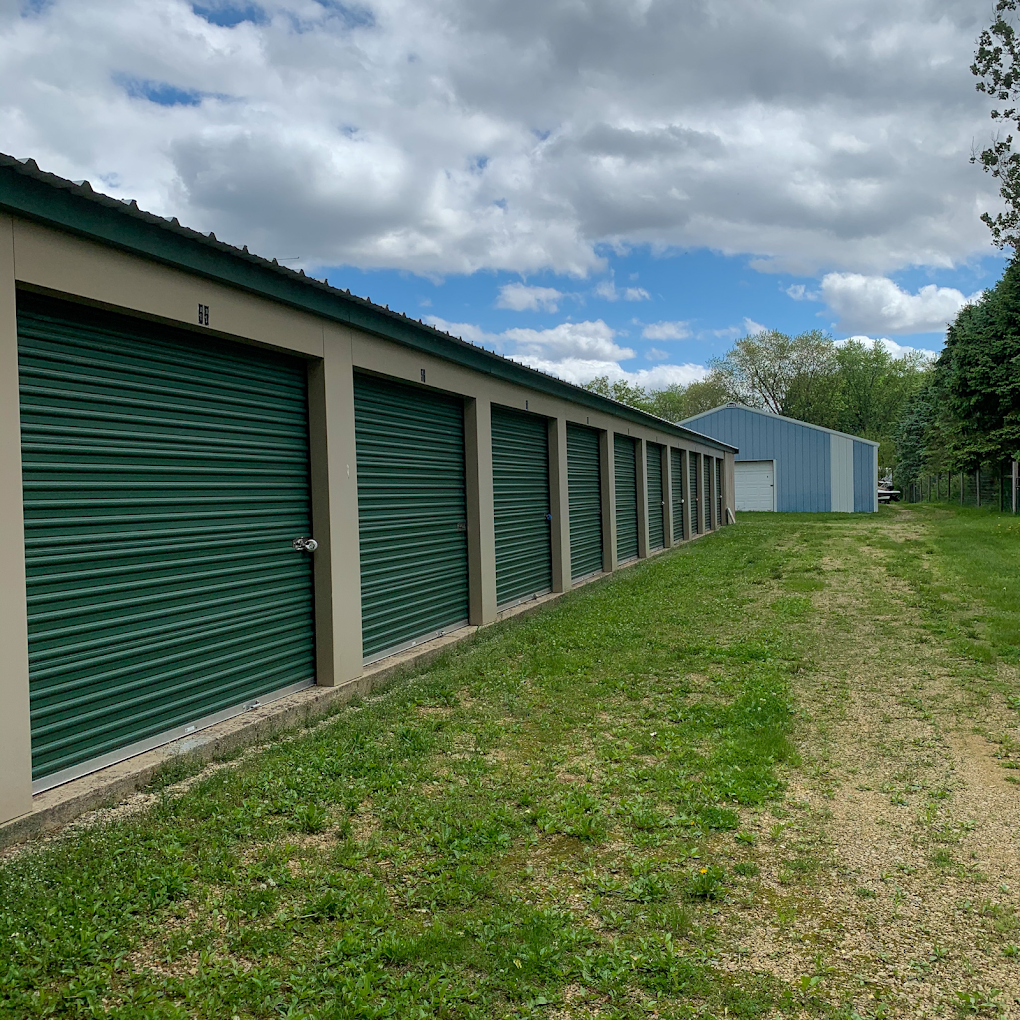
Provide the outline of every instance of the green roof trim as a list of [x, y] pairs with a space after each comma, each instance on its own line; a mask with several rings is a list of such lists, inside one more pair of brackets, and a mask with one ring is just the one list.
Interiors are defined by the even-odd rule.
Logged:
[[722, 450], [736, 452], [736, 448], [503, 357], [298, 272], [180, 225], [176, 218], [169, 220], [140, 210], [135, 202], [127, 203], [93, 191], [88, 182], [75, 183], [40, 170], [33, 159], [23, 161], [0, 152], [0, 209], [222, 283], [355, 328], [477, 371], [641, 425]]

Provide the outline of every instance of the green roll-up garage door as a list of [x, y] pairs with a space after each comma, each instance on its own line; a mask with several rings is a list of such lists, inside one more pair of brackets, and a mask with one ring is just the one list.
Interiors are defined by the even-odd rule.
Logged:
[[636, 442], [631, 437], [616, 435], [614, 443], [615, 488], [617, 539], [617, 558], [620, 563], [638, 556], [638, 512]]
[[600, 436], [595, 429], [567, 423], [568, 488], [570, 523], [571, 562], [572, 581], [603, 571], [602, 505], [600, 465]]
[[497, 604], [504, 604], [550, 590], [552, 584], [548, 430], [548, 419], [493, 405], [491, 416]]
[[647, 442], [646, 449], [649, 546], [651, 550], [664, 548], [664, 519], [665, 509], [663, 488], [662, 457], [663, 446]]
[[362, 602], [363, 652], [366, 660], [464, 622], [468, 619], [468, 566], [463, 403], [461, 399], [357, 373], [354, 380]]
[[683, 477], [683, 452], [676, 448], [670, 448], [672, 484], [671, 500], [672, 498], [673, 541], [677, 542], [685, 539], [685, 519], [682, 481]]
[[126, 318], [27, 297], [19, 300], [18, 322], [28, 599], [32, 750], [35, 789], [44, 788], [240, 710], [245, 703], [314, 681], [314, 647], [311, 554], [294, 550], [293, 539], [311, 535], [306, 371], [303, 361], [238, 344], [230, 344]]
[[701, 455], [694, 453], [688, 453], [689, 469], [689, 491], [691, 532], [693, 536], [698, 534], [700, 529], [699, 514], [698, 462]]

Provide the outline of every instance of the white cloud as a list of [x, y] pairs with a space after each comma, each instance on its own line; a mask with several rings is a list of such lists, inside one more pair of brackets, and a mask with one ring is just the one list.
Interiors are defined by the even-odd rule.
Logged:
[[539, 311], [556, 312], [558, 308], [558, 302], [565, 296], [559, 290], [552, 288], [526, 285], [518, 283], [509, 283], [500, 288], [497, 307], [520, 311]]
[[[439, 329], [498, 352], [529, 366], [574, 383], [583, 384], [598, 376], [608, 376], [610, 381], [625, 380], [639, 386], [657, 389], [676, 383], [684, 384], [704, 378], [707, 374], [705, 367], [691, 363], [657, 365], [652, 368], [633, 371], [625, 370], [619, 362], [635, 358], [635, 351], [617, 344], [615, 340], [616, 332], [602, 320], [575, 323], [569, 322], [544, 330], [513, 328], [497, 334], [490, 333], [471, 323], [453, 323], [433, 317], [427, 320]], [[667, 352], [658, 352], [665, 360]]]
[[899, 344], [887, 337], [873, 338], [866, 335], [858, 335], [835, 341], [837, 346], [842, 346], [852, 341], [861, 343], [868, 347], [882, 346], [895, 358], [900, 358], [910, 355], [918, 354], [929, 360], [933, 360], [938, 357], [938, 353], [924, 348], [918, 348]]
[[569, 4], [480, 0], [265, 0], [249, 3], [206, 0], [205, 7], [182, 0], [56, 0], [8, 3], [0, 6], [0, 147], [148, 208], [270, 256], [301, 254], [303, 266], [391, 267], [432, 275], [485, 269], [527, 273], [546, 268], [581, 277], [605, 267], [600, 245], [697, 248], [753, 255], [755, 267], [811, 276], [823, 267], [876, 277], [909, 265], [950, 266], [989, 247], [978, 213], [997, 206], [995, 182], [968, 163], [972, 139], [990, 129], [985, 98], [975, 93], [968, 69], [983, 12], [959, 0], [796, 0], [774, 5], [752, 0], [612, 0]]
[[601, 320], [574, 323], [568, 321], [550, 329], [540, 330], [514, 328], [503, 332], [502, 337], [513, 345], [512, 352], [514, 356], [522, 358], [565, 360], [576, 359], [610, 361], [628, 360], [636, 356], [632, 349], [619, 346], [614, 341], [615, 331]]
[[630, 302], [650, 300], [652, 295], [645, 289], [640, 287], [627, 287], [622, 292], [618, 290], [613, 279], [608, 279], [600, 282], [594, 289], [595, 295], [609, 301], [617, 301], [621, 299]]
[[839, 318], [838, 325], [841, 330], [905, 334], [943, 331], [963, 306], [980, 298], [980, 292], [968, 297], [955, 288], [925, 285], [915, 295], [906, 292], [888, 278], [851, 273], [830, 273], [822, 278], [821, 289], [822, 297]]
[[646, 350], [645, 355], [646, 360], [653, 362], [663, 362], [668, 361], [670, 356], [668, 352], [654, 347]]
[[815, 301], [820, 300], [820, 294], [816, 291], [808, 290], [804, 284], [794, 284], [785, 289], [786, 294], [796, 301]]
[[469, 341], [527, 361], [530, 365], [532, 359], [548, 362], [572, 360], [588, 360], [602, 362], [615, 362], [635, 358], [633, 349], [619, 346], [615, 341], [616, 332], [602, 320], [578, 322], [565, 322], [548, 329], [511, 328], [500, 333], [490, 333], [471, 323], [451, 323], [435, 316], [426, 320], [437, 328]]
[[539, 359], [518, 359], [535, 368], [579, 385], [584, 384], [599, 376], [607, 376], [610, 382], [623, 381], [651, 390], [658, 390], [674, 384], [685, 385], [705, 378], [709, 371], [703, 366], [691, 363], [657, 365], [652, 368], [629, 372], [615, 363], [569, 359], [561, 362], [543, 361]]
[[692, 335], [687, 321], [661, 321], [645, 326], [641, 333], [644, 338], [652, 340], [679, 340], [688, 338]]

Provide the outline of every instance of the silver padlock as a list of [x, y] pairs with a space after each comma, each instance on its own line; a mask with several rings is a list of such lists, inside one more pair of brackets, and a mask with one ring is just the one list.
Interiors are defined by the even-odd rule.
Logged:
[[292, 545], [296, 551], [313, 553], [318, 547], [318, 543], [314, 538], [306, 537], [301, 537], [293, 540]]

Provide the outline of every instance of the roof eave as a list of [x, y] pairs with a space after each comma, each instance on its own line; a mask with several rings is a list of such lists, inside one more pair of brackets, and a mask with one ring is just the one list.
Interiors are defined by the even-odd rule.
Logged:
[[880, 446], [880, 442], [869, 440], [862, 437], [807, 422], [760, 408], [756, 408], [732, 402], [729, 402], [683, 420], [683, 424], [693, 422], [722, 410], [733, 408], [796, 424], [804, 427], [847, 438], [876, 447]]
[[176, 218], [168, 220], [92, 190], [86, 181], [80, 185], [40, 170], [32, 159], [24, 162], [0, 152], [0, 207], [8, 212], [252, 293], [494, 376], [660, 431], [735, 453], [734, 447], [516, 362], [325, 283], [288, 268], [180, 225]]

